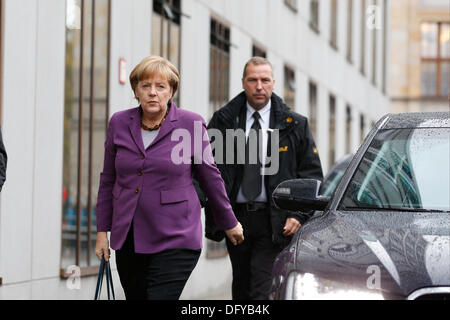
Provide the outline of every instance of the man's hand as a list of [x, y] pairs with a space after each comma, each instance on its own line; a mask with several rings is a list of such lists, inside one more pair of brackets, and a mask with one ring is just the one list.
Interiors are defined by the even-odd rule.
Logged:
[[241, 244], [244, 240], [243, 229], [240, 223], [238, 221], [238, 223], [234, 228], [226, 230], [225, 231], [226, 234], [229, 239], [233, 244], [234, 245]]
[[297, 219], [293, 218], [288, 218], [286, 221], [286, 223], [283, 229], [283, 236], [292, 236], [298, 231], [301, 226], [301, 224]]

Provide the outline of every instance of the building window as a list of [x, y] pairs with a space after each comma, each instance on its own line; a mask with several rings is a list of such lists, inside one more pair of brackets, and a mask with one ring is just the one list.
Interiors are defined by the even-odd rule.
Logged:
[[[180, 70], [181, 31], [181, 0], [153, 0], [152, 27], [152, 37], [151, 42], [152, 46], [151, 51], [152, 54], [161, 56], [172, 62]], [[179, 106], [179, 96], [177, 91], [173, 101]]]
[[230, 48], [230, 28], [215, 20], [216, 19], [211, 19], [210, 50], [210, 96], [209, 100], [210, 104], [210, 110], [214, 112], [227, 103], [229, 96]]
[[319, 0], [310, 0], [310, 26], [314, 31], [319, 32]]
[[[375, 27], [373, 28], [372, 29], [372, 75], [372, 81], [373, 85], [377, 85], [377, 51], [377, 41], [378, 35], [377, 28]], [[376, 8], [378, 4], [377, 0], [373, 0], [373, 4]]]
[[[210, 33], [210, 96], [209, 100], [210, 106], [210, 111], [213, 112], [225, 105], [229, 99], [230, 45], [230, 28], [212, 18], [210, 24], [211, 28]], [[225, 240], [218, 242], [207, 240], [206, 251], [206, 256], [208, 259], [219, 258], [227, 255]]]
[[335, 122], [336, 118], [335, 114], [336, 108], [336, 100], [334, 95], [330, 95], [329, 98], [329, 133], [330, 131], [329, 138], [329, 164], [328, 168], [331, 168], [335, 162], [336, 161], [335, 157], [336, 147], [335, 138], [336, 140], [336, 127]]
[[352, 153], [351, 141], [351, 137], [352, 117], [352, 111], [350, 106], [348, 105], [347, 104], [346, 111], [346, 154], [348, 154]]
[[331, 0], [330, 22], [330, 45], [335, 49], [337, 49], [337, 44], [338, 14], [338, 7], [337, 0]]
[[347, 55], [346, 57], [349, 62], [352, 63], [353, 57], [353, 52], [352, 54], [353, 46], [352, 40], [353, 34], [353, 0], [348, 0], [347, 3], [347, 46], [346, 44], [347, 50]]
[[382, 91], [385, 95], [387, 91], [386, 87], [387, 67], [387, 52], [388, 54], [387, 45], [387, 30], [388, 26], [387, 22], [388, 16], [388, 2], [387, 0], [383, 0], [383, 41], [383, 54], [382, 59], [383, 57], [382, 68]]
[[267, 58], [267, 54], [265, 50], [258, 46], [254, 44], [252, 47], [252, 57], [260, 57]]
[[284, 101], [287, 105], [289, 107], [293, 110], [295, 110], [295, 86], [296, 88], [295, 81], [295, 71], [286, 65], [284, 68]]
[[360, 116], [360, 143], [362, 143], [365, 137], [366, 128], [365, 117], [362, 113]]
[[314, 138], [317, 136], [317, 87], [315, 83], [311, 82], [309, 84], [309, 104], [310, 108], [309, 117], [310, 128]]
[[365, 56], [366, 36], [366, 0], [361, 0], [361, 14], [360, 12], [361, 18], [360, 16], [361, 22], [361, 27], [360, 25], [361, 31], [361, 38], [360, 57], [361, 55], [360, 64], [360, 71], [364, 76], [365, 74]]
[[449, 95], [450, 77], [450, 23], [421, 23], [421, 30], [421, 93], [423, 97], [445, 97]]
[[[63, 163], [62, 244], [61, 266], [62, 271], [70, 265], [80, 266], [83, 274], [95, 274], [98, 270], [98, 260], [94, 252], [96, 237], [96, 204], [100, 173], [102, 169], [108, 117], [109, 47], [110, 13], [110, 0], [67, 0], [66, 49], [65, 84], [64, 129]], [[66, 276], [63, 271], [61, 275]]]
[[297, 12], [297, 0], [284, 0], [284, 3], [292, 10], [296, 12]]

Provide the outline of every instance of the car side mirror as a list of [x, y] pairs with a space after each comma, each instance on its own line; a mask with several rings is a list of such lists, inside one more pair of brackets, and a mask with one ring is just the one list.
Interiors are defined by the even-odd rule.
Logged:
[[280, 183], [274, 191], [272, 196], [276, 206], [280, 209], [295, 211], [303, 211], [318, 210], [323, 211], [327, 206], [331, 198], [319, 195], [319, 192], [321, 181], [313, 179], [294, 179], [292, 180], [288, 180]]

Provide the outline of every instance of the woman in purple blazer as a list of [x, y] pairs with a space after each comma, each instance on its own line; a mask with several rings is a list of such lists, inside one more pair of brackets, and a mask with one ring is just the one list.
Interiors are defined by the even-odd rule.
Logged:
[[[97, 205], [97, 230], [96, 255], [108, 261], [110, 256], [109, 245], [116, 251], [116, 262], [121, 283], [127, 299], [178, 299], [200, 255], [202, 243], [201, 206], [192, 181], [193, 176], [199, 182], [213, 207], [215, 221], [219, 228], [225, 231], [229, 239], [236, 245], [243, 241], [243, 231], [233, 212], [220, 174], [214, 162], [204, 120], [198, 114], [177, 108], [172, 99], [177, 91], [180, 77], [177, 69], [165, 58], [150, 56], [137, 65], [130, 75], [131, 86], [141, 106], [115, 113], [110, 120], [105, 146], [104, 168], [101, 174]], [[110, 245], [106, 232], [110, 232]]]

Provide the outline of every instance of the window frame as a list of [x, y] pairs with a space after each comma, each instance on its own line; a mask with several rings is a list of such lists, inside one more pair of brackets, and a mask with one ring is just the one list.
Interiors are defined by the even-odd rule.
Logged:
[[366, 117], [364, 113], [360, 113], [360, 132], [360, 145], [363, 142], [366, 135], [365, 133], [366, 131]]
[[[209, 102], [210, 106], [208, 111], [212, 112], [216, 111], [226, 103], [229, 99], [230, 90], [229, 86], [231, 59], [231, 49], [232, 45], [231, 40], [231, 30], [230, 26], [213, 16], [211, 16], [210, 21], [210, 71]], [[213, 57], [217, 57], [218, 58], [213, 61]], [[217, 61], [217, 66], [215, 65]]]
[[285, 5], [291, 10], [295, 13], [299, 12], [298, 11], [298, 5], [297, 0], [284, 0]]
[[252, 49], [252, 57], [256, 57], [256, 56], [260, 57], [267, 58], [267, 50], [262, 48], [262, 46], [258, 45], [254, 43], [253, 42]]
[[354, 6], [353, 1], [355, 0], [347, 0], [347, 33], [346, 48], [347, 54], [346, 52], [346, 57], [347, 61], [351, 64], [353, 63], [353, 13]]
[[338, 9], [339, 3], [338, 5], [338, 0], [330, 0], [330, 5], [331, 3], [330, 10], [330, 42], [329, 40], [330, 45], [333, 49], [337, 51], [338, 49]]
[[[296, 70], [290, 66], [286, 64], [284, 66], [284, 101], [288, 107], [295, 111], [295, 107], [296, 101], [295, 97], [296, 93], [295, 83], [296, 79]], [[292, 104], [287, 96], [287, 92], [293, 94]], [[294, 88], [291, 87], [289, 83], [291, 81], [295, 82], [294, 83]]]
[[[421, 72], [424, 63], [431, 63], [436, 66], [436, 90], [434, 95], [423, 94], [422, 85], [422, 80], [421, 81], [421, 97], [427, 99], [444, 99], [447, 97], [442, 95], [441, 96], [442, 65], [445, 63], [450, 63], [450, 57], [446, 58], [441, 57], [441, 44], [440, 40], [441, 36], [442, 25], [450, 25], [450, 21], [423, 21], [420, 25], [424, 24], [428, 24], [437, 25], [437, 35], [436, 39], [437, 43], [437, 53], [436, 58], [424, 57], [421, 48]], [[423, 78], [421, 74], [421, 79]], [[422, 40], [422, 34], [421, 37]]]
[[[377, 85], [377, 69], [378, 63], [377, 59], [378, 57], [377, 53], [378, 47], [378, 30], [375, 26], [372, 30], [372, 77], [371, 81], [374, 87], [378, 86]], [[373, 2], [373, 6], [378, 7], [378, 0], [372, 0]]]
[[316, 140], [317, 136], [317, 124], [318, 102], [318, 88], [317, 83], [311, 80], [310, 79], [308, 86], [308, 94], [309, 98], [308, 102], [309, 108], [309, 123], [311, 132], [313, 136], [314, 140]]
[[[182, 29], [182, 17], [183, 15], [181, 10], [182, 0], [152, 0], [152, 11], [151, 13], [152, 19], [155, 14], [159, 16], [160, 20], [159, 33], [159, 39], [153, 39], [153, 29], [150, 33], [151, 37], [150, 41], [151, 45], [151, 53], [165, 58], [170, 61], [176, 66], [178, 70], [181, 70], [181, 51]], [[178, 25], [179, 29], [177, 57], [177, 62], [171, 55], [171, 32], [174, 24]], [[180, 104], [180, 88], [175, 95], [174, 100], [175, 104], [179, 106]], [[170, 10], [174, 15], [172, 19], [166, 10], [166, 3]], [[159, 49], [159, 53], [153, 46], [154, 41], [158, 41]], [[161, 11], [157, 11], [156, 3], [159, 3]], [[164, 25], [167, 24], [167, 30], [164, 30]]]
[[[212, 15], [210, 18], [210, 37], [209, 46], [210, 44], [209, 55], [210, 61], [208, 111], [212, 113], [220, 108], [229, 100], [230, 88], [230, 83], [231, 51], [232, 44], [231, 41], [231, 29], [230, 25], [224, 22], [217, 17]], [[225, 239], [219, 242], [206, 239], [206, 259], [217, 259], [225, 257], [228, 255]]]
[[361, 13], [360, 11], [361, 18], [361, 22], [360, 29], [361, 27], [360, 42], [360, 72], [364, 77], [366, 74], [366, 56], [365, 58], [366, 50], [366, 12], [367, 8], [366, 4], [367, 4], [366, 0], [361, 0]]
[[381, 78], [382, 84], [382, 93], [386, 95], [387, 93], [387, 41], [388, 15], [388, 0], [383, 0], [383, 28], [382, 39], [383, 43], [382, 44], [383, 48], [382, 59], [382, 80]]
[[[74, 264], [79, 267], [81, 277], [86, 276], [94, 275], [98, 273], [99, 261], [91, 262], [92, 249], [91, 244], [93, 240], [92, 235], [95, 231], [92, 227], [92, 210], [95, 206], [92, 202], [92, 194], [95, 192], [92, 187], [92, 180], [99, 178], [93, 176], [93, 146], [94, 106], [95, 102], [94, 91], [95, 58], [96, 24], [96, 0], [92, 0], [91, 9], [90, 44], [90, 53], [89, 87], [85, 86], [85, 78], [86, 74], [85, 65], [85, 14], [88, 7], [85, 0], [80, 0], [80, 14], [81, 24], [80, 29], [79, 61], [79, 88], [77, 93], [78, 99], [78, 123], [77, 148], [76, 199], [75, 203], [76, 221], [76, 236], [75, 259]], [[87, 210], [88, 214], [87, 219], [87, 266], [80, 266], [81, 256], [81, 221], [82, 217], [81, 192], [82, 170], [87, 170], [88, 182], [87, 183]], [[109, 118], [110, 102], [109, 86], [110, 78], [111, 36], [111, 0], [106, 0], [108, 5], [107, 14], [107, 43], [106, 47], [107, 53], [105, 89], [105, 138]], [[83, 110], [86, 108], [85, 103], [89, 104], [89, 114], [88, 165], [87, 169], [82, 169], [84, 135], [83, 134], [84, 119]], [[69, 278], [72, 274], [67, 273], [64, 265], [62, 252], [63, 248], [63, 232], [61, 233], [61, 241], [60, 278]], [[89, 100], [85, 101], [86, 92], [89, 92]], [[61, 206], [64, 216], [64, 201]], [[63, 162], [63, 166], [67, 165]]]
[[345, 111], [346, 121], [345, 127], [346, 137], [345, 145], [346, 153], [348, 154], [352, 153], [351, 139], [352, 133], [352, 123], [353, 119], [352, 108], [353, 107], [348, 104], [347, 103]]
[[320, 33], [320, 27], [319, 29], [320, 19], [320, 4], [319, 0], [310, 0], [309, 4], [310, 17], [309, 21], [309, 25], [312, 30], [318, 34]]
[[329, 151], [329, 159], [328, 157], [329, 170], [333, 166], [336, 161], [336, 136], [337, 132], [336, 119], [336, 96], [330, 92], [329, 97]]

